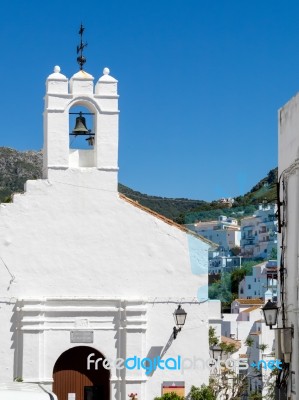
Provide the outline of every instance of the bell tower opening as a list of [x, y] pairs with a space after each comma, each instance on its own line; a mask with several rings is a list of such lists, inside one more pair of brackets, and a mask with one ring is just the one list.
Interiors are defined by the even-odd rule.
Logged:
[[81, 70], [68, 79], [60, 72], [60, 67], [56, 66], [53, 73], [48, 76], [46, 83], [46, 94], [45, 99], [44, 122], [43, 176], [47, 179], [57, 179], [58, 175], [63, 174], [66, 179], [74, 180], [83, 178], [80, 169], [86, 179], [93, 179], [92, 176], [97, 176], [97, 181], [100, 186], [112, 192], [117, 192], [118, 156], [118, 118], [119, 114], [118, 105], [117, 80], [111, 76], [108, 68], [104, 68], [103, 73], [94, 86], [94, 77], [85, 71]]
[[95, 142], [96, 138], [95, 129], [95, 113], [85, 106], [77, 104], [69, 109], [69, 166], [74, 168], [83, 167], [93, 167], [96, 165], [95, 158]]

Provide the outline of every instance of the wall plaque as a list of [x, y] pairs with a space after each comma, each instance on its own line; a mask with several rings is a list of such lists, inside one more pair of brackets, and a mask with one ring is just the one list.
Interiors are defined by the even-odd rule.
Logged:
[[78, 330], [74, 331], [71, 331], [70, 334], [70, 342], [73, 343], [93, 343], [93, 331], [81, 330], [82, 331]]

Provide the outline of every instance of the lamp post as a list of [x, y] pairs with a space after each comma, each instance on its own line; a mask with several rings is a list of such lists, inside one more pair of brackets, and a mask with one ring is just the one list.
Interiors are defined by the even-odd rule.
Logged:
[[286, 337], [290, 336], [288, 337], [292, 338], [294, 330], [293, 326], [289, 327], [284, 326], [284, 321], [283, 323], [283, 327], [277, 328], [272, 328], [273, 326], [277, 324], [277, 318], [279, 309], [276, 304], [270, 300], [268, 300], [268, 301], [264, 306], [262, 309], [264, 316], [264, 318], [266, 325], [270, 327], [270, 329], [279, 330], [281, 330], [285, 336]]
[[264, 319], [267, 327], [268, 325], [272, 330], [272, 326], [277, 324], [278, 308], [276, 304], [270, 300], [268, 300], [268, 301], [264, 306], [262, 309], [264, 315]]
[[214, 345], [210, 347], [210, 352], [212, 353], [210, 353], [213, 359], [216, 360], [221, 359], [223, 351], [223, 350], [220, 345], [216, 344], [217, 345]]
[[180, 304], [177, 309], [175, 311], [173, 315], [174, 315], [174, 317], [176, 325], [177, 326], [173, 327], [173, 338], [176, 339], [178, 332], [180, 332], [185, 323], [186, 318], [187, 314], [184, 309], [183, 310]]
[[209, 364], [210, 370], [210, 374], [213, 375], [217, 376], [219, 371], [218, 370], [219, 367], [217, 367], [217, 361], [221, 360], [223, 350], [219, 344], [215, 344], [211, 346], [210, 345], [209, 351], [210, 349], [210, 355], [211, 359]]

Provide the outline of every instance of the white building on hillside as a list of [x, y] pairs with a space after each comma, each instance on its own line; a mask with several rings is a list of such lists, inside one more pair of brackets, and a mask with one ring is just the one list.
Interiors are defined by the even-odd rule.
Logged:
[[[11, 381], [19, 377], [25, 382], [43, 383], [55, 392], [60, 400], [71, 398], [81, 399], [128, 400], [128, 393], [137, 393], [138, 399], [149, 400], [160, 395], [170, 380], [181, 392], [187, 394], [192, 386], [208, 382], [209, 370], [185, 369], [183, 375], [177, 364], [178, 357], [209, 359], [208, 332], [208, 308], [207, 295], [197, 295], [200, 288], [207, 288], [208, 253], [209, 243], [181, 226], [146, 209], [118, 193], [118, 103], [117, 82], [106, 69], [95, 85], [91, 75], [81, 69], [69, 81], [56, 66], [54, 72], [47, 78], [44, 117], [44, 179], [26, 182], [26, 192], [14, 196], [13, 203], [0, 205], [0, 266], [2, 270], [0, 285], [1, 300], [0, 315], [1, 368], [0, 381]], [[70, 114], [85, 107], [91, 120], [90, 130], [84, 131], [83, 114], [76, 117], [80, 133], [93, 145], [88, 149], [70, 149]], [[174, 321], [174, 312], [182, 307], [187, 313], [185, 324], [178, 333]], [[154, 360], [161, 356], [165, 369], [153, 367]], [[129, 359], [126, 367], [121, 359]], [[142, 362], [147, 357], [152, 361]]]
[[258, 298], [254, 298], [250, 299], [235, 299], [231, 304], [231, 313], [234, 314], [238, 314], [248, 308], [254, 306], [262, 306], [264, 303], [264, 301]]
[[277, 261], [272, 260], [274, 261], [264, 262], [257, 265], [253, 266], [251, 275], [246, 275], [239, 285], [239, 298], [242, 299], [260, 298], [264, 299], [266, 291], [270, 291], [272, 300], [277, 300]]
[[219, 341], [221, 340], [222, 330], [222, 319], [221, 308], [221, 304], [220, 300], [209, 300], [209, 326], [210, 326], [215, 329], [215, 336], [217, 337]]
[[228, 255], [230, 250], [235, 247], [240, 247], [240, 237], [241, 239], [240, 227], [237, 220], [235, 219], [224, 216], [220, 216], [217, 221], [198, 222], [194, 224], [188, 224], [187, 227], [191, 230], [211, 241], [219, 245], [222, 251]]
[[[274, 349], [274, 331], [269, 329], [264, 322], [261, 308], [263, 304], [259, 301], [256, 305], [245, 304], [239, 298], [236, 302], [238, 306], [242, 306], [239, 313], [225, 314], [222, 315], [222, 335], [227, 336], [241, 344], [237, 352], [233, 354], [233, 358], [239, 360], [247, 360], [249, 369], [238, 372], [246, 374], [248, 381], [248, 387], [251, 392], [256, 391], [263, 394], [263, 398], [266, 398], [268, 388], [267, 383], [269, 376], [269, 369], [264, 368], [260, 368], [260, 377], [257, 371], [259, 360], [264, 360], [267, 362], [271, 360], [275, 360]], [[235, 303], [232, 308], [235, 309]]]
[[277, 222], [275, 214], [277, 209], [276, 205], [265, 205], [262, 204], [252, 217], [244, 217], [241, 221], [241, 253], [244, 258], [260, 258], [264, 259], [269, 258], [273, 249], [277, 250]]
[[209, 251], [209, 274], [221, 274], [224, 272], [230, 272], [235, 269], [240, 268], [241, 268], [242, 264], [242, 256], [226, 256], [220, 254], [223, 254], [218, 252], [213, 251], [213, 253], [218, 255], [214, 255], [214, 257], [210, 257], [211, 251]]

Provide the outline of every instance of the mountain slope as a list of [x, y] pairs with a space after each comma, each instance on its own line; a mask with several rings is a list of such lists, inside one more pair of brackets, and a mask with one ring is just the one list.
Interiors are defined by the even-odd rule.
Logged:
[[42, 174], [42, 152], [31, 151], [21, 152], [10, 148], [0, 147], [0, 201], [3, 202], [8, 200], [13, 193], [24, 191], [24, 183], [28, 180], [41, 178]]
[[[269, 201], [275, 201], [276, 197], [275, 183], [277, 179], [277, 167], [269, 172], [267, 176], [261, 180], [246, 194], [235, 198], [234, 207], [228, 209], [228, 206], [217, 201], [208, 202], [201, 200], [192, 200], [184, 198], [178, 198], [174, 199], [155, 196], [150, 196], [131, 189], [119, 183], [119, 192], [160, 214], [181, 223], [192, 223], [197, 220], [207, 220], [216, 218], [220, 215], [234, 216], [244, 216], [249, 215], [256, 209], [256, 205], [264, 200]], [[42, 177], [42, 153], [34, 151], [21, 152], [10, 148], [0, 147], [0, 202], [10, 201], [11, 194], [24, 191], [24, 183], [29, 179], [37, 179]]]

